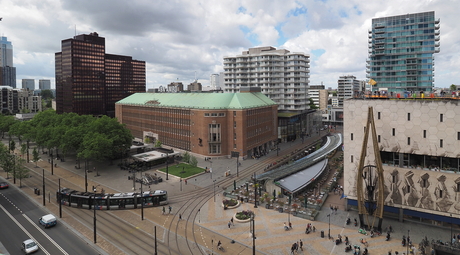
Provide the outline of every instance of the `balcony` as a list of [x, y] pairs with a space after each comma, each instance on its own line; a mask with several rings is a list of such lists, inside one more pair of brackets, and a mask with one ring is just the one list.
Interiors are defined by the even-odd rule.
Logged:
[[384, 23], [376, 23], [374, 26], [374, 28], [384, 28], [385, 27]]
[[376, 34], [381, 34], [385, 33], [385, 29], [375, 29], [374, 32]]
[[440, 47], [435, 47], [435, 53], [439, 53], [440, 51]]
[[440, 36], [435, 36], [435, 41], [439, 41], [440, 40]]
[[440, 23], [440, 19], [436, 19], [438, 20], [435, 20], [435, 24], [439, 24]]
[[435, 35], [440, 35], [440, 29], [436, 30], [435, 31]]

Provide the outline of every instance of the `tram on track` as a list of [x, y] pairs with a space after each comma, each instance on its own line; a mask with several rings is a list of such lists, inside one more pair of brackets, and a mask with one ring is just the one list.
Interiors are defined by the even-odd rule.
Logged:
[[143, 202], [143, 207], [154, 207], [168, 204], [167, 191], [164, 190], [144, 191], [141, 196], [141, 192], [117, 193], [113, 194], [86, 192], [78, 191], [67, 188], [63, 188], [57, 191], [57, 202], [67, 206], [86, 209], [107, 210], [130, 209], [141, 208]]

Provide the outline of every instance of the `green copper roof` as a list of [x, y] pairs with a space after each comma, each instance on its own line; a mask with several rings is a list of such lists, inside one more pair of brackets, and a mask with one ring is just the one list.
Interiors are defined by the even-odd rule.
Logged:
[[117, 102], [116, 104], [138, 105], [160, 107], [182, 108], [201, 109], [243, 109], [259, 107], [263, 107], [271, 105], [276, 105], [276, 103], [260, 92], [254, 92], [250, 93], [137, 93], [127, 97]]

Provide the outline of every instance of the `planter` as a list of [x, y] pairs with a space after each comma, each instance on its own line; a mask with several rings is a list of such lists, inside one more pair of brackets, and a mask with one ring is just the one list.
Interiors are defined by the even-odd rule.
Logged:
[[224, 209], [232, 209], [236, 208], [240, 206], [240, 201], [236, 200], [237, 204], [233, 206], [228, 206], [225, 208], [225, 206], [222, 202], [222, 206]]
[[[234, 214], [233, 218], [235, 222], [242, 223], [246, 223], [251, 221], [251, 218], [246, 219], [242, 220], [236, 218], [237, 213], [241, 213], [242, 212], [238, 212]], [[255, 213], [254, 216], [252, 217], [255, 217]]]

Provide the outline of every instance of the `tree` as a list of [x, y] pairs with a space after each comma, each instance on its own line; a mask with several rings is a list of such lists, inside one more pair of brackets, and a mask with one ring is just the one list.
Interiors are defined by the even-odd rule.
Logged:
[[54, 96], [51, 90], [43, 90], [42, 89], [41, 94], [42, 99], [47, 100], [54, 99]]
[[194, 167], [197, 167], [198, 162], [195, 156], [191, 156], [189, 164]]
[[190, 154], [187, 152], [185, 152], [183, 156], [183, 161], [187, 163], [189, 163], [191, 158], [190, 159]]
[[15, 166], [15, 177], [19, 179], [20, 183], [19, 184], [19, 188], [23, 187], [22, 186], [22, 180], [23, 178], [27, 178], [29, 175], [30, 170], [27, 168], [23, 166], [24, 161], [25, 160], [21, 159], [19, 160], [18, 160]]
[[4, 137], [5, 132], [9, 132], [10, 126], [12, 126], [16, 121], [14, 118], [14, 116], [9, 116], [1, 115], [0, 113], [0, 129], [2, 140]]
[[160, 140], [156, 140], [155, 145], [154, 146], [158, 148], [161, 147], [162, 144]]
[[33, 156], [33, 160], [35, 163], [37, 168], [38, 166], [37, 164], [40, 158], [39, 155], [37, 148], [35, 147], [32, 154]]
[[9, 173], [13, 170], [14, 160], [14, 156], [9, 153], [8, 149], [4, 144], [0, 143], [0, 166], [7, 174], [7, 178], [9, 178]]
[[450, 90], [453, 91], [457, 91], [457, 86], [455, 84], [451, 84], [450, 86]]
[[21, 150], [21, 155], [24, 156], [25, 156], [28, 148], [27, 149], [27, 144], [25, 143], [23, 144], [21, 144], [21, 148], [20, 152]]

